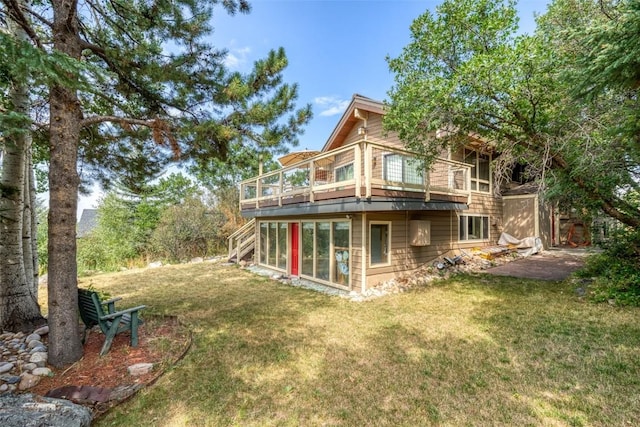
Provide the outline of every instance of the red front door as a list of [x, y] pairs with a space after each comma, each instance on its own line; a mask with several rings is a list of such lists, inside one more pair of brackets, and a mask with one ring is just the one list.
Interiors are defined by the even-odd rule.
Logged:
[[299, 223], [291, 223], [291, 234], [290, 232], [291, 240], [290, 245], [291, 249], [291, 253], [290, 260], [291, 261], [290, 268], [291, 272], [289, 273], [293, 276], [299, 276]]

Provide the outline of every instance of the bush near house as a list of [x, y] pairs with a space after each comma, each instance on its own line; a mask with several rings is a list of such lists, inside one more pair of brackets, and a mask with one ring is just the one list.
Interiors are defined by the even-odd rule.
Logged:
[[638, 251], [640, 247], [640, 231], [620, 229], [613, 232], [610, 238], [600, 244], [603, 249], [602, 253], [594, 255], [588, 258], [585, 268], [577, 273], [578, 277], [593, 278], [591, 297], [595, 302], [609, 302], [622, 305], [640, 306], [640, 255]]

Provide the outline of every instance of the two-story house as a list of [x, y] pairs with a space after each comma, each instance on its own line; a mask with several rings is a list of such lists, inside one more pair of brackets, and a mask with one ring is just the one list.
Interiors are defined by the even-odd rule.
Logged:
[[[505, 205], [502, 197], [494, 194], [491, 166], [492, 155], [481, 141], [469, 136], [469, 145], [455, 152], [444, 153], [427, 170], [394, 134], [385, 135], [382, 127], [383, 103], [359, 95], [355, 95], [321, 152], [299, 153], [299, 161], [277, 170], [243, 181], [240, 186], [240, 207], [242, 215], [254, 219], [230, 238], [230, 257], [241, 258], [253, 249], [255, 263], [282, 273], [339, 288], [361, 292], [380, 282], [415, 269], [435, 258], [467, 249], [495, 244], [503, 230]], [[531, 222], [540, 225], [537, 218]], [[515, 198], [516, 204], [524, 199]]]

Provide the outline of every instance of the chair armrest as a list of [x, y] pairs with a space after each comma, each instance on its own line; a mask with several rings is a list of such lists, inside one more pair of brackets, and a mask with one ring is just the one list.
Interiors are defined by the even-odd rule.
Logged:
[[122, 297], [117, 297], [104, 301], [102, 301], [101, 304], [106, 307], [107, 307], [107, 311], [109, 314], [117, 312], [116, 311], [115, 306], [115, 302], [116, 302], [122, 299]]
[[146, 308], [146, 305], [143, 305], [135, 307], [116, 312], [108, 314], [99, 318], [102, 320], [112, 320], [125, 314], [136, 312], [145, 308]]

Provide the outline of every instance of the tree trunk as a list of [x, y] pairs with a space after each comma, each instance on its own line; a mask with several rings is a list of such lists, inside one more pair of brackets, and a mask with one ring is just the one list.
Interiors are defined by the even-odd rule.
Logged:
[[[31, 184], [25, 176], [31, 176], [31, 138], [27, 129], [7, 134], [0, 179], [0, 258], [4, 261], [0, 266], [0, 330], [28, 331], [44, 323], [37, 300], [37, 280], [35, 280], [31, 255], [32, 243], [31, 239], [32, 221], [25, 222], [24, 218], [32, 216], [24, 208], [32, 206], [30, 202], [25, 203], [25, 198], [31, 195], [24, 189]], [[12, 103], [13, 111], [29, 116], [28, 88], [14, 80], [11, 85], [9, 97]], [[9, 29], [17, 39], [25, 39], [27, 34], [9, 21]]]
[[24, 202], [28, 201], [29, 207], [25, 209], [25, 223], [28, 215], [30, 224], [28, 240], [30, 244], [30, 249], [24, 258], [25, 266], [28, 262], [31, 265], [33, 281], [33, 293], [37, 301], [39, 282], [39, 269], [37, 233], [38, 219], [36, 193], [36, 181], [33, 167], [32, 150], [27, 153], [27, 168], [25, 172], [25, 178], [26, 182], [25, 189], [28, 195]]
[[[48, 297], [49, 319], [49, 363], [57, 367], [73, 363], [82, 357], [82, 349], [77, 311], [77, 299], [76, 229], [78, 188], [79, 182], [77, 170], [77, 153], [82, 115], [78, 98], [75, 89], [59, 86], [52, 86], [50, 94], [50, 132], [49, 149], [50, 155], [49, 186], [50, 194], [48, 226]], [[80, 58], [81, 48], [78, 36], [78, 24], [75, 7], [76, 3], [62, 0], [55, 0], [53, 4], [54, 19], [53, 36], [54, 48], [76, 59]]]

